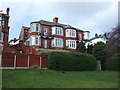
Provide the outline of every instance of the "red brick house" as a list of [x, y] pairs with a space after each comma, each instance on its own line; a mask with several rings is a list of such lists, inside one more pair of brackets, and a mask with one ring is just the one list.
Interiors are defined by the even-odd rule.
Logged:
[[9, 29], [10, 27], [8, 26], [9, 18], [9, 13], [10, 9], [8, 7], [6, 10], [6, 13], [0, 13], [0, 67], [4, 67], [19, 68], [28, 68], [34, 65], [38, 65], [41, 68], [46, 68], [48, 67], [47, 60], [47, 55], [42, 55], [35, 49], [38, 48], [53, 49], [68, 50], [75, 51], [78, 43], [82, 41], [89, 41], [89, 31], [84, 31], [77, 28], [73, 27], [72, 26], [59, 23], [58, 24], [58, 19], [56, 16], [53, 20], [53, 22], [42, 20], [30, 23], [30, 27], [27, 27], [23, 26], [20, 33], [19, 39], [14, 38], [12, 41], [11, 39], [8, 43], [9, 35]]
[[53, 22], [43, 20], [32, 22], [30, 23], [30, 27], [25, 27], [23, 26], [20, 33], [20, 37], [19, 39], [23, 41], [24, 41], [25, 45], [32, 47], [38, 48], [53, 49], [70, 50], [74, 50], [72, 51], [76, 50], [77, 44], [79, 42], [83, 40], [84, 41], [88, 41], [89, 37], [89, 31], [84, 31], [77, 28], [73, 27], [72, 26], [59, 23], [58, 24], [58, 19], [56, 16], [53, 20]]

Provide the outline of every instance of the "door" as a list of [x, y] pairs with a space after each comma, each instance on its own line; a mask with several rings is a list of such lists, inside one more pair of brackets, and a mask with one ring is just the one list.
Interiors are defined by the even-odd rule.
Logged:
[[44, 48], [47, 48], [47, 40], [44, 40]]

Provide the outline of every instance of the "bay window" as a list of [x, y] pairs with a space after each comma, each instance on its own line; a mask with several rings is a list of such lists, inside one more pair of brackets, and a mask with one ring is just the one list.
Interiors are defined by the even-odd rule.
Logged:
[[52, 27], [52, 35], [62, 35], [63, 37], [63, 28], [59, 27]]
[[36, 23], [32, 23], [30, 28], [30, 32], [40, 32], [40, 24]]
[[63, 47], [63, 39], [61, 38], [56, 38], [52, 40], [52, 47]]
[[66, 40], [66, 47], [70, 49], [76, 49], [76, 40]]
[[32, 35], [31, 37], [30, 35], [30, 45], [40, 45], [40, 40], [39, 36]]
[[66, 37], [76, 37], [76, 30], [70, 29], [66, 29]]

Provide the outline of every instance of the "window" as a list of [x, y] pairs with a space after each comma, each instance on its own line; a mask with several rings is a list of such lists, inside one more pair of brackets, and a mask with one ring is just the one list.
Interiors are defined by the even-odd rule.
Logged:
[[30, 28], [30, 32], [39, 32], [40, 30], [40, 25], [35, 23], [32, 23]]
[[3, 34], [4, 36], [3, 32], [0, 31], [0, 42], [3, 42]]
[[36, 32], [40, 31], [39, 30], [39, 24], [36, 24]]
[[68, 29], [66, 31], [66, 37], [76, 37], [76, 30]]
[[0, 17], [0, 26], [4, 26], [5, 24], [5, 19], [2, 17]]
[[56, 38], [52, 40], [52, 46], [55, 47], [63, 47], [63, 39], [61, 38]]
[[32, 35], [31, 37], [30, 35], [30, 42], [29, 40], [30, 45], [38, 45], [36, 46], [40, 45], [40, 40], [39, 36]]
[[47, 28], [44, 28], [44, 35], [47, 35]]
[[47, 48], [47, 40], [44, 40], [44, 48]]
[[63, 35], [63, 29], [59, 27], [56, 27], [55, 32], [56, 35]]
[[72, 49], [76, 49], [76, 40], [66, 40], [66, 47]]
[[78, 40], [82, 40], [82, 34], [79, 34], [78, 38], [80, 39]]
[[35, 43], [36, 44], [38, 45], [39, 43], [39, 38], [37, 37], [36, 36]]

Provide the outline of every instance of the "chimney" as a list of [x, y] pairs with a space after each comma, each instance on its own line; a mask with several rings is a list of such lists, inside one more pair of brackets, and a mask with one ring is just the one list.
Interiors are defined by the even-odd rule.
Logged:
[[54, 17], [53, 21], [54, 23], [58, 23], [58, 17]]
[[98, 34], [96, 32], [95, 37], [98, 37]]
[[9, 13], [10, 9], [8, 7], [6, 10], [7, 15], [9, 16]]

